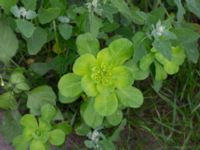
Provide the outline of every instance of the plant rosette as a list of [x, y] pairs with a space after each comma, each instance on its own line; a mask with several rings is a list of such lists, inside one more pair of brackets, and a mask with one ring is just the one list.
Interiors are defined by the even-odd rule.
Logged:
[[[80, 54], [80, 49], [79, 52], [80, 56], [75, 62], [73, 66], [73, 73], [69, 73], [63, 76], [60, 80], [58, 84], [59, 91], [61, 95], [67, 98], [71, 97], [71, 98], [79, 96], [83, 91], [89, 97], [91, 97], [90, 101], [94, 100], [93, 106], [96, 113], [103, 117], [113, 116], [112, 115], [117, 112], [121, 105], [127, 107], [137, 108], [141, 106], [143, 102], [143, 96], [140, 90], [132, 86], [133, 82], [133, 77], [130, 69], [123, 64], [133, 55], [133, 46], [131, 42], [125, 38], [121, 38], [114, 41], [106, 48], [103, 49], [95, 54], [93, 53], [88, 53], [88, 52]], [[88, 46], [94, 45], [90, 39], [91, 43], [80, 46], [80, 37], [78, 37], [77, 42], [78, 47], [85, 48]], [[87, 33], [85, 36], [89, 36]], [[93, 40], [98, 44], [97, 41]]]
[[29, 150], [50, 150], [51, 148], [50, 144], [51, 144], [55, 146], [59, 146], [63, 144], [65, 140], [65, 133], [63, 130], [54, 128], [51, 123], [56, 114], [56, 110], [53, 106], [49, 104], [45, 104], [41, 109], [41, 116], [38, 120], [35, 116], [31, 114], [27, 114], [22, 117], [20, 121], [20, 122], [23, 127], [23, 133], [15, 138], [13, 142], [13, 144], [16, 150], [27, 150], [29, 146]]

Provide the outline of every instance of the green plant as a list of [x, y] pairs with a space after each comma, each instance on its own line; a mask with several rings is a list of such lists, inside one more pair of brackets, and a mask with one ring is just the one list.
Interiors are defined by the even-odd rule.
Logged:
[[168, 59], [155, 49], [153, 48], [150, 53], [144, 56], [143, 57], [140, 61], [140, 68], [145, 71], [149, 70], [151, 64], [154, 63], [155, 71], [155, 80], [159, 80], [157, 81], [163, 80], [167, 78], [167, 74], [171, 75], [177, 73], [179, 69], [179, 66], [183, 64], [185, 58], [185, 54], [183, 50], [179, 47], [172, 47], [171, 50], [172, 56], [171, 60]]
[[[199, 138], [193, 130], [199, 131], [196, 125], [199, 120], [199, 115], [197, 111], [199, 107], [198, 101], [190, 99], [194, 96], [198, 100], [198, 91], [199, 72], [197, 68], [199, 61], [199, 40], [200, 34], [199, 20], [200, 16], [199, 5], [199, 0], [168, 0], [164, 1], [156, 0], [152, 1], [140, 0], [74, 0], [0, 0], [0, 108], [4, 113], [0, 129], [8, 143], [12, 143], [17, 147], [32, 147], [30, 142], [39, 143], [41, 149], [50, 149], [51, 144], [58, 145], [50, 140], [48, 134], [55, 130], [62, 129], [67, 136], [73, 128], [77, 135], [87, 137], [88, 132], [98, 131], [102, 133], [97, 143], [89, 137], [86, 146], [95, 149], [97, 144], [103, 149], [115, 149], [112, 142], [117, 142], [117, 140], [111, 140], [111, 130], [121, 126], [125, 117], [128, 121], [124, 130], [133, 131], [138, 138], [137, 127], [143, 129], [155, 137], [158, 142], [164, 143], [166, 149], [171, 149], [168, 145], [185, 142], [181, 148], [186, 149], [188, 144], [195, 145]], [[139, 140], [137, 146], [124, 146], [123, 137], [117, 143], [121, 149], [142, 149], [145, 145], [140, 145], [145, 139]], [[42, 144], [35, 140], [35, 130], [43, 130], [42, 123], [45, 127], [45, 135]], [[31, 128], [31, 136], [26, 132], [28, 124], [22, 123], [24, 119], [31, 120], [35, 127]], [[184, 130], [178, 130], [179, 124], [183, 124]], [[16, 127], [11, 135], [9, 131], [12, 127]], [[50, 112], [44, 111], [45, 107], [49, 108]], [[25, 133], [28, 137], [21, 141]], [[163, 109], [163, 102], [167, 104]], [[171, 136], [175, 142], [170, 141]], [[173, 112], [169, 111], [172, 106]], [[47, 119], [49, 114], [51, 119]]]
[[[124, 64], [123, 66], [124, 62], [130, 58], [133, 52], [132, 43], [126, 39], [119, 39], [112, 42], [109, 47], [102, 50], [98, 52], [99, 48], [99, 44], [97, 40], [92, 39], [92, 35], [88, 34], [80, 35], [77, 40], [77, 44], [79, 52], [79, 54], [83, 54], [78, 58], [77, 58], [73, 66], [73, 72], [75, 73], [70, 73], [63, 76], [58, 83], [58, 87], [61, 94], [66, 97], [76, 97], [80, 95], [84, 91], [88, 97], [94, 98], [94, 109], [101, 117], [113, 115], [119, 108], [124, 106], [127, 107], [138, 108], [143, 102], [143, 97], [141, 91], [131, 86], [133, 82], [132, 72]], [[91, 54], [95, 49], [93, 48], [96, 47], [96, 55]], [[88, 40], [88, 45], [83, 41]], [[93, 50], [91, 52], [88, 50]], [[134, 96], [134, 99], [131, 97]]]
[[44, 150], [51, 149], [50, 144], [53, 145], [57, 146], [62, 145], [65, 141], [65, 131], [55, 126], [53, 126], [52, 121], [56, 114], [56, 110], [52, 105], [48, 104], [42, 106], [41, 111], [41, 115], [42, 116], [37, 119], [34, 115], [30, 114], [25, 115], [21, 118], [20, 123], [23, 127], [23, 134], [18, 136], [14, 139], [13, 144], [16, 149], [17, 150], [25, 150], [29, 147], [32, 150], [38, 149], [39, 150]]

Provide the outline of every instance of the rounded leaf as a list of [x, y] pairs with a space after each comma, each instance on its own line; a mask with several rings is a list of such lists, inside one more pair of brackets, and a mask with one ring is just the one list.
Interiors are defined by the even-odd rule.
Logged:
[[25, 136], [21, 135], [20, 135], [16, 137], [15, 137], [13, 141], [13, 145], [15, 148], [15, 150], [27, 150], [28, 146], [29, 146], [29, 142]]
[[164, 57], [161, 53], [157, 52], [155, 55], [155, 57], [159, 63], [163, 64], [163, 65], [167, 63], [169, 60]]
[[77, 100], [79, 96], [73, 97], [67, 97], [63, 96], [59, 91], [59, 100], [60, 102], [65, 104], [70, 103], [72, 103]]
[[103, 121], [103, 117], [99, 115], [99, 114], [95, 112], [94, 107], [94, 99], [88, 99], [88, 100], [84, 102], [81, 106], [81, 115], [83, 118], [83, 119], [87, 125], [95, 129], [95, 128], [99, 127], [102, 123]]
[[28, 93], [28, 96], [27, 107], [30, 108], [31, 113], [37, 115], [41, 114], [40, 113], [41, 107], [45, 104], [50, 103], [48, 104], [55, 105], [56, 103], [56, 96], [52, 88], [51, 87], [46, 85], [42, 85], [42, 86], [37, 87], [32, 90]]
[[87, 74], [91, 71], [92, 67], [92, 66], [96, 64], [96, 59], [93, 55], [89, 54], [83, 54], [85, 55], [81, 55], [78, 59], [77, 58], [73, 66], [73, 72], [78, 75], [82, 76]]
[[119, 123], [120, 125], [120, 121], [121, 122], [123, 118], [123, 114], [121, 110], [116, 111], [114, 114], [113, 114], [109, 116], [106, 117], [107, 120], [109, 124], [113, 125], [114, 126], [118, 125]]
[[39, 129], [43, 131], [47, 131], [51, 130], [52, 126], [49, 122], [49, 121], [42, 119], [44, 118], [39, 118]]
[[46, 104], [42, 106], [41, 111], [41, 117], [45, 120], [50, 122], [51, 121], [52, 121], [56, 114], [56, 110], [55, 107], [50, 104]]
[[52, 131], [51, 130], [49, 140], [52, 145], [54, 145], [58, 146], [63, 144], [65, 140], [65, 133], [60, 129], [56, 129]]
[[160, 64], [157, 62], [155, 62], [155, 80], [159, 81], [163, 80], [167, 78], [167, 74], [164, 69], [161, 65], [162, 64]]
[[12, 92], [5, 92], [7, 93], [2, 93], [4, 94], [0, 95], [0, 108], [3, 109], [12, 109], [17, 107], [17, 103], [14, 96]]
[[16, 36], [12, 30], [9, 26], [10, 25], [8, 25], [2, 21], [0, 21], [0, 33], [1, 37], [0, 44], [0, 60], [4, 62], [5, 63], [7, 63], [11, 57], [12, 57], [16, 54], [18, 47], [18, 41], [16, 37]]
[[58, 8], [49, 8], [47, 9], [43, 9], [39, 12], [38, 17], [39, 17], [39, 21], [41, 24], [45, 24], [50, 22], [58, 17], [60, 13], [60, 9]]
[[177, 73], [179, 69], [179, 66], [173, 62], [169, 61], [168, 62], [164, 64], [164, 69], [167, 73], [171, 75]]
[[67, 24], [62, 24], [58, 25], [59, 32], [62, 37], [66, 40], [67, 40], [71, 37], [72, 33], [72, 26]]
[[97, 61], [98, 63], [102, 63], [109, 64], [109, 65], [113, 63], [113, 58], [112, 60], [111, 54], [108, 48], [106, 48], [102, 49], [102, 50], [98, 52], [97, 57]]
[[108, 116], [113, 114], [117, 109], [118, 105], [118, 101], [116, 95], [114, 93], [106, 92], [106, 91], [101, 93], [96, 97], [94, 107], [96, 112], [98, 113], [102, 116]]
[[33, 34], [35, 29], [34, 25], [30, 22], [26, 20], [22, 19], [17, 19], [16, 22], [16, 24], [21, 33], [27, 38], [30, 38]]
[[117, 90], [117, 95], [121, 103], [125, 106], [133, 108], [137, 108], [141, 106], [143, 103], [143, 95], [139, 89], [135, 88], [130, 86], [131, 87], [128, 87]]
[[[35, 55], [41, 50], [43, 46], [47, 41], [47, 35], [48, 37], [46, 30], [42, 29], [44, 28], [38, 27], [34, 30], [34, 31], [31, 37], [26, 39], [27, 44], [28, 52], [30, 55]], [[44, 68], [40, 66], [42, 69]]]
[[184, 50], [179, 47], [173, 47], [172, 50], [172, 59], [173, 63], [177, 64], [175, 65], [179, 65], [183, 64], [184, 61], [186, 56], [184, 52]]
[[60, 129], [67, 135], [68, 135], [72, 132], [72, 128], [70, 124], [66, 121], [64, 121], [59, 123], [58, 123], [54, 126], [56, 129]]
[[22, 72], [17, 71], [12, 73], [10, 78], [10, 82], [15, 85], [16, 90], [28, 91], [30, 89], [29, 85], [28, 85], [25, 77]]
[[84, 34], [79, 35], [76, 41], [76, 44], [78, 49], [78, 53], [81, 55], [88, 53], [93, 54], [95, 57], [98, 52], [100, 47], [99, 42], [91, 33], [86, 33]]
[[111, 58], [112, 56], [115, 61], [115, 64], [122, 64], [127, 60], [132, 57], [133, 53], [133, 46], [132, 42], [127, 39], [123, 38], [119, 38], [121, 39], [114, 40], [109, 46], [109, 50], [111, 53]]
[[129, 71], [129, 69], [127, 67], [123, 66], [118, 66], [120, 67], [116, 67], [112, 70], [113, 78], [114, 83], [115, 81], [115, 86], [118, 88], [122, 88], [127, 86], [131, 86], [133, 82], [133, 79], [131, 71]]
[[154, 54], [152, 53], [150, 53], [142, 57], [142, 59], [140, 61], [140, 68], [144, 71], [149, 70], [150, 65], [153, 63], [154, 59]]
[[60, 81], [59, 79], [58, 87], [59, 91], [61, 94], [62, 95], [66, 97], [75, 97], [79, 95], [82, 91], [81, 84], [81, 77], [78, 76], [72, 73], [69, 73], [61, 77]]
[[41, 141], [37, 140], [33, 140], [30, 145], [30, 150], [45, 150], [45, 146]]
[[34, 115], [30, 114], [27, 114], [25, 115], [21, 118], [20, 123], [21, 125], [27, 128], [37, 129], [38, 128], [38, 124], [36, 119]]
[[87, 96], [91, 96], [92, 97], [96, 96], [98, 92], [96, 86], [95, 82], [88, 76], [84, 76], [81, 81], [81, 86], [83, 90], [87, 95]]

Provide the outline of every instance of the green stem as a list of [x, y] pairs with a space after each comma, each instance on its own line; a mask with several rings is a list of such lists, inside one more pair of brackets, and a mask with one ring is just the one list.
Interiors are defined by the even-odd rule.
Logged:
[[58, 36], [56, 23], [54, 19], [53, 23], [53, 27], [55, 39], [56, 45], [58, 46], [59, 52], [58, 54], [60, 54], [60, 48]]

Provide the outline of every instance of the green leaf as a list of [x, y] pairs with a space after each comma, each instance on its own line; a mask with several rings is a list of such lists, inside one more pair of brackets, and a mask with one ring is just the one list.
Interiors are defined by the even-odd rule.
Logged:
[[20, 123], [23, 127], [34, 129], [37, 129], [38, 128], [38, 124], [36, 119], [34, 115], [30, 114], [27, 114], [25, 115], [21, 118]]
[[100, 47], [98, 39], [97, 39], [90, 33], [84, 33], [86, 34], [82, 34], [78, 36], [76, 40], [76, 44], [78, 49], [78, 53], [81, 55], [88, 53], [93, 54], [95, 57], [98, 52]]
[[59, 76], [60, 76], [66, 73], [66, 69], [69, 65], [70, 64], [73, 62], [74, 62], [75, 58], [76, 58], [75, 51], [70, 51], [68, 56], [69, 56], [70, 59], [64, 55], [58, 55], [51, 60], [48, 64], [49, 67], [57, 72]]
[[66, 134], [64, 135], [68, 135], [72, 132], [72, 128], [67, 121], [62, 121], [64, 122], [61, 122], [55, 125], [54, 127], [57, 129], [60, 129]]
[[91, 71], [92, 66], [96, 64], [96, 60], [94, 56], [91, 54], [85, 54], [81, 55], [78, 59], [77, 58], [73, 66], [73, 72], [78, 75], [83, 76], [87, 74]]
[[127, 62], [126, 66], [128, 66], [128, 69], [131, 71], [133, 80], [142, 80], [146, 79], [149, 75], [150, 70], [149, 72], [149, 70], [144, 70], [146, 71], [141, 70], [138, 65], [134, 64], [132, 61], [128, 61], [130, 62]]
[[132, 13], [129, 8], [127, 4], [124, 0], [111, 0], [112, 5], [117, 8], [120, 13], [128, 20], [132, 20]]
[[34, 25], [30, 22], [26, 20], [22, 19], [17, 19], [16, 22], [17, 27], [22, 34], [27, 38], [30, 38], [33, 34], [35, 29]]
[[[4, 140], [9, 143], [11, 143], [15, 137], [17, 137], [22, 131], [21, 125], [20, 125], [19, 121], [21, 117], [20, 113], [16, 110], [12, 111], [8, 110], [10, 111], [5, 111], [3, 114], [3, 116], [0, 127], [0, 131], [3, 136]], [[12, 132], [9, 131], [12, 129]]]
[[111, 115], [116, 112], [118, 105], [118, 101], [116, 95], [114, 93], [110, 93], [105, 91], [105, 92], [100, 93], [96, 98], [95, 101], [94, 107], [96, 112], [102, 116], [107, 116]]
[[155, 52], [155, 57], [156, 59], [159, 63], [164, 65], [165, 64], [169, 61], [169, 60], [164, 57], [161, 53], [157, 52], [156, 54]]
[[78, 76], [72, 73], [69, 73], [61, 77], [60, 81], [59, 79], [58, 87], [59, 91], [61, 94], [62, 95], [66, 97], [75, 97], [81, 94], [82, 93], [81, 82], [81, 77]]
[[38, 17], [39, 17], [39, 21], [41, 24], [45, 24], [50, 22], [57, 18], [60, 14], [60, 9], [58, 8], [49, 8], [47, 9], [43, 9], [39, 12]]
[[71, 37], [72, 33], [72, 26], [67, 24], [59, 24], [58, 27], [60, 35], [66, 40], [67, 40]]
[[172, 47], [172, 61], [177, 65], [182, 65], [185, 59], [185, 57], [186, 57], [183, 49], [179, 47]]
[[31, 37], [26, 39], [28, 51], [30, 55], [35, 55], [40, 51], [43, 46], [47, 41], [47, 32], [43, 29], [39, 27], [37, 27], [34, 31]]
[[113, 114], [111, 116], [107, 116], [106, 118], [109, 124], [113, 125], [114, 126], [118, 125], [122, 120], [123, 119], [123, 115], [122, 111], [119, 110], [117, 111]]
[[152, 24], [156, 24], [159, 20], [163, 20], [165, 16], [165, 8], [163, 7], [159, 7], [155, 9], [154, 9], [149, 13], [148, 14], [146, 22], [146, 24], [151, 26]]
[[9, 61], [11, 57], [12, 57], [16, 54], [18, 47], [18, 41], [15, 35], [9, 26], [6, 24], [1, 20], [0, 21], [0, 33], [1, 37], [0, 44], [0, 60], [6, 63], [7, 62]]
[[0, 95], [0, 109], [13, 109], [17, 107], [17, 104], [14, 96], [13, 93], [9, 92], [7, 92]]
[[111, 53], [111, 58], [112, 56], [115, 61], [115, 64], [122, 64], [131, 57], [132, 57], [133, 53], [133, 46], [132, 42], [127, 39], [123, 38], [119, 38], [121, 39], [114, 40], [109, 46], [109, 50]]
[[23, 91], [27, 91], [31, 88], [30, 87], [27, 83], [27, 81], [25, 77], [22, 72], [18, 71], [16, 71], [12, 73], [10, 79], [11, 85], [12, 83], [15, 87], [15, 89], [14, 89], [16, 93]]
[[21, 135], [17, 136], [13, 141], [13, 145], [15, 148], [15, 150], [27, 150], [28, 146], [29, 146], [29, 142], [26, 138], [25, 136]]
[[59, 91], [59, 100], [60, 102], [65, 104], [72, 103], [77, 100], [79, 96], [73, 97], [67, 97], [63, 96]]
[[105, 138], [106, 139], [101, 140], [99, 143], [99, 144], [103, 149], [104, 150], [116, 150], [115, 146], [113, 142]]
[[148, 15], [144, 12], [136, 9], [132, 11], [132, 20], [135, 24], [139, 25], [143, 25], [145, 23], [147, 16]]
[[63, 0], [50, 0], [51, 6], [54, 7], [60, 8], [61, 12], [61, 14], [64, 14], [66, 10], [66, 8], [68, 5], [67, 6], [67, 1]]
[[95, 143], [94, 142], [89, 140], [85, 140], [84, 143], [86, 147], [90, 149], [94, 149], [95, 147]]
[[88, 127], [83, 121], [81, 124], [77, 126], [75, 130], [77, 135], [82, 136], [86, 136], [90, 131], [91, 130], [90, 127]]
[[132, 86], [121, 89], [117, 90], [117, 92], [116, 92], [119, 99], [121, 103], [125, 106], [133, 108], [137, 108], [141, 106], [143, 103], [143, 95], [140, 90], [134, 87], [130, 87]]
[[7, 15], [10, 11], [11, 7], [15, 5], [17, 2], [17, 0], [0, 0], [0, 5], [4, 10]]
[[188, 59], [189, 60], [194, 63], [196, 63], [194, 64], [198, 63], [199, 57], [200, 56], [199, 51], [199, 45], [197, 41], [193, 41], [195, 42], [187, 43], [182, 43], [182, 45], [184, 49]]
[[31, 63], [30, 69], [33, 70], [33, 71], [41, 76], [45, 75], [51, 68], [47, 63], [41, 63], [43, 62], [39, 63], [41, 62], [37, 62], [32, 64]]
[[41, 111], [41, 115], [42, 119], [43, 119], [50, 122], [51, 121], [53, 120], [56, 114], [56, 109], [54, 108], [55, 107], [50, 104], [46, 104], [42, 106]]
[[170, 41], [168, 40], [155, 40], [153, 43], [153, 47], [168, 59], [171, 60], [172, 55], [171, 52], [171, 48], [172, 46]]
[[81, 115], [86, 124], [91, 127], [95, 129], [96, 128], [100, 126], [101, 126], [101, 125], [103, 121], [103, 117], [101, 116], [96, 112], [95, 113], [94, 104], [94, 99], [87, 99], [87, 101], [85, 101], [81, 106], [81, 110], [80, 108]]
[[174, 33], [176, 34], [177, 38], [179, 41], [185, 43], [183, 42], [190, 43], [196, 41], [199, 39], [200, 35], [199, 33], [190, 28], [182, 27], [174, 29]]
[[35, 10], [36, 9], [37, 1], [38, 0], [21, 0], [22, 3], [27, 10]]
[[103, 26], [102, 21], [101, 19], [96, 16], [92, 13], [91, 13], [88, 15], [89, 19], [89, 32], [95, 37], [97, 37], [99, 32], [99, 29]]
[[145, 54], [146, 56], [147, 51], [146, 46], [148, 45], [148, 41], [144, 39], [146, 39], [146, 34], [142, 32], [139, 32], [135, 33], [135, 34], [132, 39], [133, 43], [134, 52], [133, 56], [133, 60], [136, 64]]
[[118, 88], [122, 88], [127, 86], [131, 86], [133, 82], [132, 75], [128, 68], [124, 66], [121, 66], [113, 68], [112, 73], [113, 79], [115, 83], [115, 86]]
[[58, 146], [63, 144], [65, 140], [65, 134], [62, 130], [58, 129], [54, 129], [56, 130], [51, 131], [50, 135], [49, 140], [52, 145], [54, 145]]
[[171, 75], [177, 73], [179, 69], [179, 66], [177, 65], [173, 62], [168, 61], [168, 62], [164, 64], [164, 69], [167, 73]]
[[32, 114], [39, 115], [40, 113], [41, 108], [43, 105], [49, 103], [47, 104], [55, 105], [56, 103], [56, 96], [54, 92], [51, 87], [50, 87], [46, 85], [42, 85], [44, 86], [40, 86], [35, 88], [28, 93], [28, 97], [27, 106], [30, 110]]
[[139, 66], [140, 64], [140, 69], [144, 71], [149, 70], [150, 69], [150, 65], [153, 63], [154, 59], [154, 54], [152, 53], [150, 53], [142, 57], [141, 61], [140, 59], [140, 63]]
[[193, 30], [189, 28], [176, 28], [174, 31], [174, 32], [176, 35], [178, 40], [185, 52], [189, 60], [193, 62], [193, 63], [197, 63], [199, 56], [198, 44], [198, 40], [200, 36], [200, 34], [199, 34]]
[[109, 65], [113, 63], [113, 58], [109, 56], [111, 56], [111, 53], [108, 48], [106, 48], [102, 49], [102, 50], [98, 52], [97, 57], [97, 63], [100, 63], [101, 65], [102, 62], [107, 65]]
[[167, 78], [167, 74], [163, 68], [160, 63], [156, 62], [155, 63], [155, 80], [160, 81], [161, 81]]
[[182, 4], [181, 0], [174, 0], [174, 1], [177, 6], [178, 10], [177, 15], [177, 19], [179, 23], [183, 21], [184, 17], [184, 15], [186, 12]]
[[121, 123], [117, 129], [116, 129], [112, 135], [113, 136], [110, 136], [108, 140], [114, 142], [114, 141], [118, 141], [120, 137], [120, 134], [124, 129], [127, 123], [127, 120], [125, 119], [124, 118], [121, 122]]
[[93, 81], [89, 75], [85, 76], [84, 76], [81, 81], [81, 86], [83, 90], [87, 95], [87, 96], [91, 96], [92, 97], [96, 96], [98, 92], [96, 87], [96, 83]]
[[103, 5], [102, 6], [102, 10], [103, 8], [102, 15], [102, 16], [106, 17], [109, 21], [109, 22], [113, 23], [113, 15], [117, 13], [117, 10], [115, 9], [116, 8], [111, 5], [105, 4]]
[[199, 10], [200, 6], [200, 1], [198, 0], [186, 0], [187, 7], [189, 10], [190, 11], [195, 14], [199, 19], [200, 17], [200, 8]]
[[39, 140], [33, 140], [30, 145], [30, 150], [45, 150], [45, 145]]
[[[40, 117], [38, 123], [39, 121], [39, 130], [44, 131], [43, 133], [45, 134], [45, 131], [49, 132], [52, 128], [52, 125], [47, 121]], [[48, 137], [45, 137], [45, 136], [41, 138], [46, 142], [48, 139]], [[45, 141], [45, 140], [46, 140], [46, 141]]]

